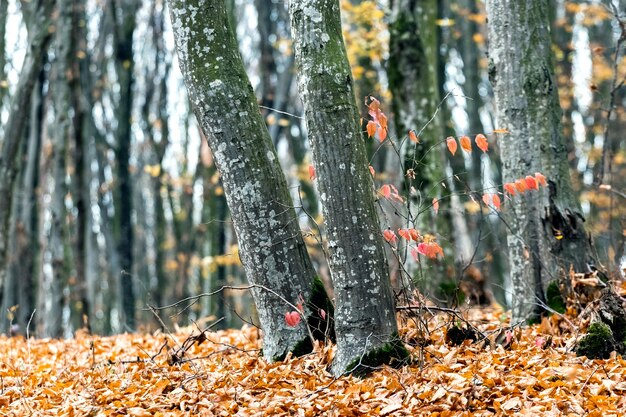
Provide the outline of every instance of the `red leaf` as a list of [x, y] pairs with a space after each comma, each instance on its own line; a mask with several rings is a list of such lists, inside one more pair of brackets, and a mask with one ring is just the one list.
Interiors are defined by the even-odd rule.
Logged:
[[515, 184], [513, 183], [505, 183], [503, 186], [504, 190], [510, 194], [512, 196], [514, 196], [516, 193], [515, 188]]
[[449, 150], [452, 155], [455, 155], [457, 148], [457, 143], [455, 138], [451, 136], [446, 139], [446, 144]]
[[543, 186], [547, 186], [547, 184], [546, 177], [542, 174], [538, 172], [535, 173], [535, 178], [538, 183]]
[[405, 240], [410, 241], [411, 239], [411, 235], [409, 229], [398, 229], [398, 235], [405, 239]]
[[469, 153], [470, 152], [472, 151], [471, 142], [469, 137], [467, 136], [462, 136], [459, 140], [460, 146], [461, 144], [462, 149]]
[[383, 230], [383, 235], [386, 241], [394, 245], [397, 240], [397, 237], [395, 233], [392, 230], [388, 229], [384, 231]]
[[414, 143], [419, 143], [419, 140], [416, 134], [413, 130], [410, 130], [408, 133], [409, 139]]
[[525, 182], [526, 181], [520, 180], [519, 179], [515, 181], [515, 186], [517, 191], [521, 193], [524, 193], [528, 189]]
[[319, 315], [322, 319], [323, 320], [327, 319], [326, 318], [326, 313], [324, 309], [319, 309], [318, 311]]
[[485, 205], [489, 206], [491, 202], [491, 195], [486, 193], [482, 195], [482, 200]]
[[313, 165], [309, 165], [308, 169], [310, 178], [310, 180], [314, 180], [316, 176], [316, 174], [315, 167]]
[[379, 193], [384, 197], [388, 199], [391, 197], [391, 189], [389, 185], [387, 184], [384, 185], [380, 187], [382, 188], [379, 189]]
[[438, 214], [439, 206], [439, 202], [437, 198], [433, 198], [432, 204], [435, 214]]
[[290, 311], [292, 312], [287, 312], [285, 315], [285, 320], [288, 326], [293, 327], [295, 327], [300, 323], [301, 319], [300, 313], [296, 311]]
[[413, 228], [409, 229], [408, 230], [411, 240], [418, 241], [420, 236], [417, 230]]
[[488, 152], [488, 145], [487, 138], [482, 134], [477, 134], [475, 138], [476, 145], [484, 152]]
[[493, 194], [492, 197], [492, 201], [493, 205], [497, 211], [500, 211], [501, 207], [501, 200], [498, 194]]
[[533, 190], [537, 190], [538, 188], [538, 183], [535, 177], [529, 176], [531, 175], [525, 177], [525, 182], [528, 189]]

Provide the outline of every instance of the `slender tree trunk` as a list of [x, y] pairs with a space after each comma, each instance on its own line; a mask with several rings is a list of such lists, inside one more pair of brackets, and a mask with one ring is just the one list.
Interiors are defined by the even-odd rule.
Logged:
[[[375, 366], [388, 361], [395, 355], [400, 359], [407, 353], [398, 337], [394, 303], [381, 231], [374, 202], [373, 183], [368, 167], [365, 146], [352, 84], [352, 76], [342, 36], [339, 4], [337, 0], [290, 1], [291, 23], [296, 52], [299, 88], [304, 107], [328, 237], [329, 261], [337, 305], [336, 326], [338, 347], [332, 368], [335, 375], [351, 372], [367, 372], [367, 366]], [[390, 356], [381, 355], [381, 349], [390, 351]]]
[[6, 95], [8, 88], [7, 74], [5, 68], [7, 55], [6, 52], [6, 41], [5, 37], [6, 33], [6, 26], [8, 15], [8, 0], [0, 0], [0, 108], [3, 107], [4, 98]]
[[[390, 23], [390, 55], [388, 63], [389, 85], [393, 97], [392, 104], [395, 125], [400, 138], [407, 138], [409, 130], [414, 130], [419, 137], [419, 144], [406, 140], [401, 150], [403, 160], [399, 161], [406, 191], [414, 187], [418, 193], [417, 199], [413, 198], [409, 201], [409, 216], [412, 223], [403, 227], [416, 227], [422, 234], [435, 233], [447, 239], [450, 234], [449, 216], [427, 209], [434, 198], [440, 199], [444, 193], [449, 193], [440, 184], [445, 181], [445, 162], [442, 146], [435, 146], [443, 140], [443, 130], [438, 106], [440, 102], [437, 71], [438, 56], [437, 19], [437, 0], [393, 0]], [[445, 261], [435, 265], [435, 270], [420, 286], [429, 292], [435, 292], [446, 279]], [[409, 271], [412, 275], [417, 273], [417, 267], [409, 256], [406, 263]], [[410, 169], [415, 175], [414, 179], [406, 175]]]
[[515, 196], [508, 210], [508, 243], [513, 289], [513, 322], [535, 317], [545, 301], [543, 289], [548, 280], [558, 278], [559, 274], [567, 274], [571, 266], [577, 272], [587, 272], [594, 261], [588, 236], [583, 225], [584, 219], [570, 184], [567, 154], [560, 121], [561, 115], [551, 59], [548, 0], [492, 0], [487, 3], [490, 50], [489, 74], [494, 88], [497, 110], [497, 126], [512, 132], [501, 143], [504, 182], [510, 182], [541, 171], [548, 179], [549, 187]]
[[201, 124], [221, 175], [227, 200], [238, 237], [240, 255], [249, 283], [260, 286], [252, 290], [264, 335], [263, 354], [270, 360], [279, 360], [289, 351], [300, 354], [310, 351], [312, 347], [304, 322], [292, 329], [285, 321], [285, 313], [293, 310], [278, 297], [295, 304], [300, 296], [306, 301], [305, 314], [313, 329], [325, 329], [326, 325], [318, 310], [325, 309], [328, 321], [332, 307], [315, 273], [306, 250], [293, 206], [277, 156], [259, 110], [240, 57], [234, 32], [230, 26], [224, 1], [207, 2], [174, 0], [169, 3], [180, 64], [197, 117]]
[[133, 38], [136, 22], [136, 14], [139, 8], [139, 0], [121, 0], [113, 3], [112, 11], [115, 23], [114, 32], [114, 42], [115, 64], [120, 91], [116, 111], [117, 128], [115, 134], [117, 143], [115, 148], [117, 183], [116, 198], [117, 244], [120, 260], [120, 284], [123, 314], [122, 318], [123, 326], [130, 330], [135, 328], [135, 290], [133, 282], [133, 233], [132, 215], [133, 211], [132, 198], [132, 181], [130, 169], [130, 160], [132, 144], [131, 126], [134, 78]]
[[[7, 256], [8, 267], [2, 295], [2, 303], [0, 307], [0, 333], [15, 333], [26, 334], [28, 322], [35, 308], [35, 299], [36, 289], [34, 268], [38, 250], [38, 220], [36, 202], [38, 201], [36, 189], [39, 181], [38, 173], [43, 117], [43, 106], [42, 87], [45, 77], [45, 73], [42, 69], [39, 81], [32, 92], [30, 125], [27, 132], [28, 140], [22, 144], [23, 148], [20, 152], [22, 161], [21, 167], [16, 185], [11, 219], [9, 241], [9, 250]], [[9, 329], [10, 321], [7, 316], [14, 305], [19, 307], [11, 314], [14, 328]]]
[[77, 325], [86, 325], [89, 330], [93, 313], [92, 304], [87, 289], [86, 271], [87, 233], [87, 220], [89, 213], [89, 196], [88, 183], [86, 179], [88, 166], [85, 153], [85, 142], [88, 126], [86, 119], [89, 115], [83, 97], [83, 91], [86, 87], [89, 92], [89, 63], [86, 52], [87, 44], [85, 25], [80, 24], [87, 20], [84, 1], [78, 0], [73, 0], [71, 4], [71, 47], [67, 58], [71, 72], [68, 81], [72, 109], [73, 153], [74, 172], [72, 176], [72, 195], [75, 211], [75, 235], [72, 240], [72, 248], [74, 253], [75, 285], [71, 295], [72, 303], [76, 305], [76, 309], [80, 316], [80, 321]]
[[18, 169], [16, 157], [23, 137], [23, 131], [28, 119], [28, 111], [33, 89], [41, 69], [41, 64], [52, 36], [49, 29], [52, 22], [52, 12], [54, 8], [55, 0], [39, 0], [33, 5], [35, 12], [33, 16], [34, 20], [29, 21], [28, 51], [26, 54], [14, 95], [11, 100], [8, 120], [4, 127], [4, 137], [0, 144], [0, 205], [0, 286], [4, 281], [6, 270], [6, 255], [9, 232], [9, 222], [14, 184]]

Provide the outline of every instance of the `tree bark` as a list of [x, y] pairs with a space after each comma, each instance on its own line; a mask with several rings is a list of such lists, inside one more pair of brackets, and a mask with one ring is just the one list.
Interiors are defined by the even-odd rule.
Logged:
[[497, 126], [511, 131], [501, 142], [504, 182], [510, 182], [541, 171], [548, 179], [549, 187], [515, 196], [509, 206], [508, 225], [508, 247], [513, 288], [513, 322], [536, 317], [545, 301], [544, 286], [548, 281], [568, 272], [571, 266], [576, 272], [587, 272], [594, 261], [588, 236], [583, 225], [584, 219], [576, 197], [571, 187], [565, 142], [562, 134], [561, 115], [551, 57], [548, 0], [490, 0], [487, 4], [490, 51], [489, 75], [494, 88], [497, 111]]
[[[358, 109], [354, 95], [352, 78], [341, 31], [339, 2], [335, 0], [303, 0], [290, 2], [291, 25], [295, 46], [299, 88], [304, 107], [325, 221], [328, 241], [330, 271], [334, 286], [337, 306], [336, 325], [338, 348], [332, 367], [334, 375], [350, 372], [367, 372], [367, 367], [387, 362], [394, 356], [401, 358], [407, 353], [398, 338], [394, 304], [381, 232], [374, 203], [373, 182], [369, 172], [364, 140], [360, 127]], [[380, 353], [388, 350], [392, 353], [386, 357]]]
[[270, 360], [279, 360], [292, 350], [296, 355], [308, 352], [313, 348], [304, 322], [291, 329], [285, 321], [285, 313], [292, 310], [281, 298], [296, 305], [301, 295], [305, 301], [305, 317], [314, 330], [327, 328], [317, 309], [325, 309], [328, 321], [332, 307], [316, 276], [304, 244], [295, 212], [276, 153], [260, 113], [240, 56], [234, 32], [230, 25], [224, 1], [210, 2], [173, 0], [169, 2], [180, 65], [195, 112], [205, 134], [221, 176], [239, 243], [239, 252], [248, 279], [255, 287], [252, 292], [263, 331], [263, 355]]
[[[445, 181], [445, 160], [442, 146], [437, 146], [443, 139], [443, 131], [441, 118], [438, 108], [440, 101], [437, 67], [439, 51], [436, 22], [438, 14], [436, 0], [393, 0], [390, 18], [390, 55], [387, 67], [389, 78], [389, 87], [393, 97], [392, 106], [395, 124], [399, 138], [407, 138], [409, 130], [414, 130], [419, 137], [419, 144], [404, 139], [401, 151], [402, 158], [399, 162], [405, 190], [416, 189], [418, 193], [417, 198], [412, 197], [408, 205], [410, 223], [402, 227], [414, 227], [423, 234], [428, 233], [437, 234], [447, 239], [450, 235], [450, 217], [442, 212], [438, 214], [428, 208], [434, 198], [441, 199], [443, 189], [440, 184]], [[435, 294], [443, 282], [447, 280], [445, 261], [435, 264], [431, 275], [426, 279], [419, 279], [420, 289]], [[417, 265], [410, 256], [406, 258], [405, 267], [413, 279], [419, 278]], [[415, 174], [415, 180], [405, 174], [411, 169]]]
[[7, 74], [5, 69], [7, 53], [6, 55], [6, 26], [8, 15], [8, 0], [0, 0], [0, 107], [3, 107], [3, 102], [6, 95], [8, 89], [8, 85]]
[[135, 290], [133, 282], [133, 252], [134, 232], [132, 218], [133, 209], [132, 198], [132, 181], [130, 169], [130, 161], [132, 144], [131, 125], [133, 98], [134, 75], [133, 38], [136, 22], [136, 14], [140, 5], [139, 0], [121, 0], [112, 4], [111, 12], [114, 18], [114, 43], [115, 65], [120, 90], [119, 97], [115, 113], [117, 124], [115, 135], [117, 142], [115, 148], [117, 183], [116, 198], [117, 243], [121, 270], [119, 275], [123, 313], [122, 318], [124, 326], [131, 331], [135, 328]]
[[24, 127], [28, 120], [28, 110], [30, 106], [31, 95], [41, 69], [41, 64], [52, 36], [49, 29], [52, 22], [52, 12], [55, 4], [55, 0], [40, 0], [32, 5], [35, 12], [33, 21], [29, 21], [28, 51], [26, 54], [14, 95], [11, 100], [8, 120], [4, 127], [4, 136], [0, 144], [0, 206], [0, 285], [3, 284], [6, 271], [6, 255], [9, 232], [9, 220], [11, 212], [12, 195], [18, 168], [16, 159], [23, 135]]
[[[37, 188], [39, 181], [39, 175], [38, 171], [41, 143], [43, 115], [43, 101], [42, 86], [45, 79], [45, 73], [42, 68], [40, 72], [39, 80], [32, 92], [31, 107], [30, 111], [31, 115], [27, 134], [28, 140], [20, 145], [24, 148], [20, 152], [22, 162], [15, 189], [9, 236], [9, 250], [7, 256], [7, 272], [2, 293], [2, 303], [0, 307], [0, 333], [13, 333], [26, 334], [29, 320], [35, 308], [35, 296], [36, 292], [35, 275], [35, 265], [38, 253], [38, 234]], [[17, 327], [9, 328], [11, 321], [6, 318], [13, 306], [19, 306], [13, 314], [12, 322]]]

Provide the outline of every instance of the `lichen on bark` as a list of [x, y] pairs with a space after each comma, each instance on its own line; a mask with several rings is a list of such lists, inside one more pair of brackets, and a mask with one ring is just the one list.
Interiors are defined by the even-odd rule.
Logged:
[[346, 372], [350, 363], [384, 346], [393, 340], [397, 330], [394, 305], [380, 227], [374, 203], [373, 182], [368, 167], [363, 134], [360, 128], [358, 109], [354, 95], [352, 78], [341, 31], [339, 4], [337, 0], [304, 0], [290, 2], [290, 13], [298, 70], [298, 86], [303, 104], [317, 177], [317, 183], [325, 220], [330, 258], [329, 263], [336, 299], [335, 327], [338, 346], [332, 369], [337, 376]]
[[[282, 299], [295, 304], [299, 297], [309, 300], [314, 288], [317, 292], [316, 297], [323, 299], [325, 295], [320, 288], [313, 286], [316, 274], [306, 250], [283, 172], [240, 57], [235, 33], [230, 25], [224, 2], [190, 1], [175, 0], [170, 2], [171, 17], [180, 65], [194, 110], [205, 134], [219, 171], [238, 239], [240, 257], [249, 282], [255, 285], [252, 291], [263, 333], [263, 355], [270, 360], [275, 360], [296, 349], [304, 354], [301, 343], [310, 336], [304, 322], [293, 328], [287, 325], [284, 318], [290, 308]], [[306, 307], [305, 315], [314, 314]]]

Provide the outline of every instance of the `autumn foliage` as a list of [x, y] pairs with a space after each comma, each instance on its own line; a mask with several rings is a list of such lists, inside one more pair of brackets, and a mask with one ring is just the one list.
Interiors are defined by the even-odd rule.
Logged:
[[446, 330], [452, 327], [448, 316], [429, 316], [429, 334], [420, 333], [410, 321], [402, 320], [401, 335], [418, 360], [399, 369], [379, 367], [366, 380], [348, 376], [335, 379], [326, 369], [334, 354], [334, 347], [318, 345], [313, 354], [269, 365], [259, 354], [260, 340], [257, 328], [203, 333], [203, 337], [195, 337], [183, 355], [180, 350], [192, 334], [198, 336], [198, 329], [183, 329], [175, 334], [123, 335], [112, 337], [95, 337], [82, 332], [73, 340], [28, 340], [21, 338], [0, 338], [0, 379], [0, 409], [3, 415], [24, 416], [175, 416], [196, 415], [219, 416], [242, 415], [293, 416], [405, 416], [428, 415], [482, 416], [491, 415], [619, 415], [626, 406], [626, 361], [619, 356], [606, 360], [592, 360], [575, 356], [570, 349], [577, 335], [563, 319], [550, 318], [533, 327], [511, 329], [504, 313], [497, 309], [473, 309], [463, 313], [462, 319], [476, 324], [486, 339], [471, 343], [467, 341], [455, 346], [446, 342]]

